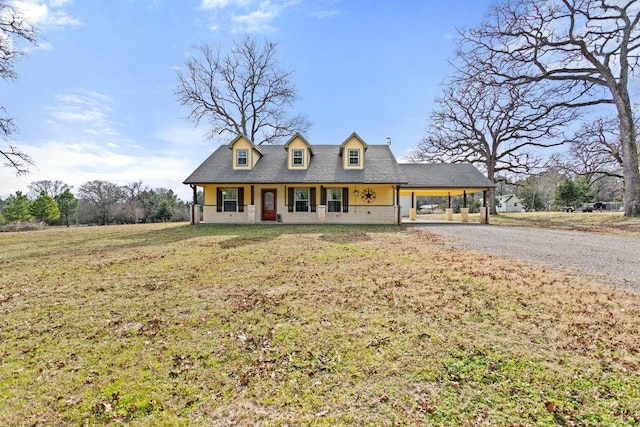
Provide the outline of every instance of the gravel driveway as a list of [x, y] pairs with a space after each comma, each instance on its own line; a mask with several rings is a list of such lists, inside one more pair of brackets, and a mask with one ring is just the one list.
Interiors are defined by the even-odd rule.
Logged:
[[584, 232], [474, 224], [450, 223], [427, 223], [418, 225], [445, 236], [451, 245], [503, 256], [509, 258], [521, 259], [535, 263], [552, 265], [575, 270], [580, 273], [592, 275], [598, 280], [631, 289], [640, 292], [640, 238], [611, 236]]

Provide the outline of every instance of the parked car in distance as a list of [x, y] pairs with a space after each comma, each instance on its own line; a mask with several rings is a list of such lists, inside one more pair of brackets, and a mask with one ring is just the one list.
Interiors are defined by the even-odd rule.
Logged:
[[593, 212], [593, 208], [594, 209], [592, 205], [583, 205], [581, 209], [582, 212]]
[[596, 210], [605, 210], [607, 209], [607, 205], [605, 203], [599, 202], [597, 202], [593, 204], [593, 209]]
[[565, 212], [574, 212], [575, 210], [576, 209], [572, 206], [566, 206], [562, 208], [562, 211]]

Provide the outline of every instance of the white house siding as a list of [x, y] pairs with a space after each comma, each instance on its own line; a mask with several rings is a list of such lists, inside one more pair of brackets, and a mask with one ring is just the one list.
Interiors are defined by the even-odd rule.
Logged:
[[500, 213], [522, 212], [523, 208], [522, 204], [519, 198], [513, 195], [506, 196], [499, 196], [496, 205], [496, 211]]

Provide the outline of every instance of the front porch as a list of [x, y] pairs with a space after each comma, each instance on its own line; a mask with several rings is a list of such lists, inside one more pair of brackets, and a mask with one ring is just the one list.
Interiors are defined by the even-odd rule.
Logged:
[[[286, 205], [280, 204], [275, 206], [275, 214], [273, 219], [262, 218], [260, 205], [246, 205], [241, 212], [219, 212], [215, 206], [204, 205], [202, 209], [202, 219], [196, 214], [192, 219], [192, 223], [251, 224], [271, 224], [278, 223], [301, 224], [392, 224], [397, 223], [399, 216], [399, 206], [395, 205], [382, 206], [378, 205], [361, 205], [357, 204], [349, 205], [348, 212], [329, 212], [327, 205], [317, 205], [314, 212], [289, 212]], [[200, 207], [196, 205], [192, 212], [200, 213]]]

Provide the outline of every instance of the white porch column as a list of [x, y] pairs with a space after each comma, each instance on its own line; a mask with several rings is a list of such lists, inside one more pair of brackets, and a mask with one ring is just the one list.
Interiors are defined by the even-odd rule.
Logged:
[[251, 224], [255, 224], [256, 222], [256, 206], [254, 205], [247, 205], [247, 210], [248, 222]]
[[469, 220], [469, 208], [462, 208], [460, 209], [461, 217], [461, 222], [468, 222]]
[[316, 209], [317, 211], [318, 224], [319, 223], [325, 223], [326, 219], [326, 205], [317, 205]]
[[192, 206], [190, 210], [190, 216], [191, 224], [199, 224], [200, 222], [200, 206], [197, 204], [192, 204]]

